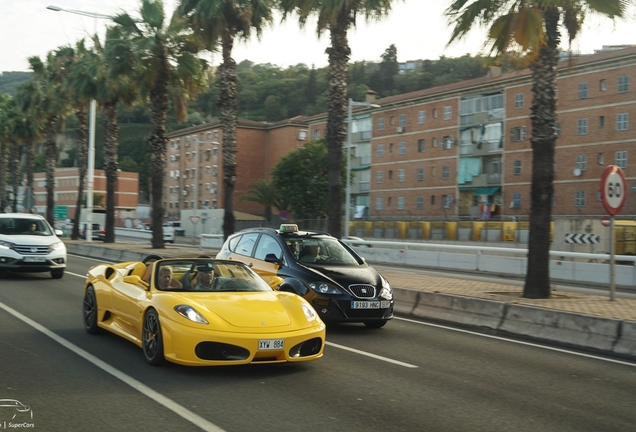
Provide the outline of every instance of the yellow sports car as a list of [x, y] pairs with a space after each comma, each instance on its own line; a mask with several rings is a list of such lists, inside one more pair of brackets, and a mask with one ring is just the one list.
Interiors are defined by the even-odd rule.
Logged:
[[262, 278], [241, 262], [200, 257], [163, 259], [158, 256], [149, 256], [141, 262], [96, 265], [89, 270], [84, 291], [83, 314], [84, 327], [89, 333], [94, 334], [104, 329], [116, 334], [140, 346], [148, 363], [158, 366], [166, 360], [183, 365], [228, 365], [311, 361], [322, 358], [325, 340], [325, 326], [312, 306], [299, 295], [274, 290]]

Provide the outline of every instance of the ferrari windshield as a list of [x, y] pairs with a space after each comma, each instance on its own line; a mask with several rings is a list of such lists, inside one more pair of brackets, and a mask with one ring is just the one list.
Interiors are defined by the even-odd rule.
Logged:
[[49, 236], [54, 234], [47, 222], [41, 219], [40, 219], [5, 217], [0, 217], [0, 234], [9, 235], [28, 235]]
[[271, 291], [272, 289], [264, 280], [243, 263], [209, 259], [171, 259], [158, 261], [153, 273], [153, 284], [158, 290], [181, 291], [216, 292], [252, 292]]

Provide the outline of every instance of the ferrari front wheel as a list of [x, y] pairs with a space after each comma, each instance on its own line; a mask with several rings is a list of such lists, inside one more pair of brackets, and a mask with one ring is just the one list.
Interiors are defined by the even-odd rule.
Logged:
[[161, 328], [157, 312], [153, 309], [149, 309], [145, 315], [142, 333], [142, 346], [145, 358], [150, 365], [157, 366], [163, 364], [165, 360], [164, 356], [162, 336]]
[[84, 298], [83, 309], [83, 316], [84, 326], [86, 330], [89, 334], [96, 334], [100, 331], [97, 322], [98, 318], [98, 311], [96, 297], [94, 289], [91, 285], [86, 290]]

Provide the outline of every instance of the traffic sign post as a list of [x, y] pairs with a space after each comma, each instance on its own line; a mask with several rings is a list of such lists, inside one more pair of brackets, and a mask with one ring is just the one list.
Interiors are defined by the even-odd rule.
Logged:
[[625, 202], [626, 194], [626, 181], [624, 173], [622, 169], [615, 165], [609, 165], [603, 172], [601, 177], [600, 188], [603, 205], [609, 214], [609, 222], [610, 232], [609, 236], [610, 242], [610, 300], [615, 301], [615, 255], [614, 224], [614, 216], [620, 212]]

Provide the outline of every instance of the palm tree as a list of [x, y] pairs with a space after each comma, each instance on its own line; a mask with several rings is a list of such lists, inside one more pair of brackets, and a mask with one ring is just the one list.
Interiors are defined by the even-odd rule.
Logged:
[[4, 213], [5, 209], [8, 204], [7, 184], [8, 172], [8, 152], [9, 144], [8, 144], [11, 134], [11, 115], [13, 100], [7, 95], [0, 92], [0, 213]]
[[561, 32], [565, 30], [570, 42], [579, 34], [585, 17], [592, 13], [597, 13], [612, 19], [624, 17], [629, 2], [624, 0], [538, 0], [532, 1], [502, 0], [457, 0], [445, 11], [450, 23], [455, 25], [449, 43], [465, 37], [475, 24], [489, 27], [488, 39], [485, 46], [490, 45], [490, 56], [499, 59], [512, 50], [527, 57], [531, 68], [533, 98], [531, 112], [533, 162], [532, 175], [530, 225], [528, 264], [523, 293], [525, 298], [550, 298], [549, 258], [551, 209], [553, 190], [557, 93], [557, 68]]
[[167, 153], [166, 122], [169, 95], [174, 98], [175, 115], [178, 121], [184, 121], [187, 117], [187, 99], [193, 96], [207, 84], [206, 77], [207, 62], [197, 56], [201, 49], [188, 26], [186, 20], [175, 11], [170, 21], [166, 20], [162, 0], [141, 0], [140, 20], [132, 18], [127, 12], [114, 17], [115, 27], [109, 30], [110, 44], [105, 53], [105, 60], [108, 64], [111, 77], [129, 79], [136, 81], [141, 101], [149, 101], [152, 127], [151, 135], [148, 141], [148, 153], [150, 161], [152, 212], [152, 248], [164, 248], [162, 223], [163, 217], [162, 195]]
[[257, 203], [263, 205], [264, 209], [264, 216], [267, 221], [271, 221], [272, 215], [272, 206], [276, 207], [281, 202], [276, 191], [272, 184], [267, 182], [264, 180], [260, 180], [249, 184], [250, 188], [245, 195], [240, 198], [240, 201], [248, 201]]
[[32, 78], [35, 91], [31, 96], [28, 107], [29, 111], [35, 108], [37, 104], [42, 111], [44, 120], [44, 127], [46, 166], [46, 189], [47, 193], [46, 206], [46, 218], [50, 224], [54, 224], [53, 208], [54, 204], [54, 176], [57, 160], [57, 130], [58, 120], [67, 114], [67, 106], [66, 95], [62, 90], [62, 82], [67, 70], [65, 69], [70, 53], [65, 48], [55, 53], [49, 52], [45, 63], [37, 55], [28, 59], [33, 74]]
[[391, 8], [392, 0], [278, 0], [285, 17], [293, 12], [297, 13], [301, 27], [305, 25], [308, 18], [313, 15], [317, 15], [317, 33], [320, 38], [323, 31], [328, 30], [331, 38], [331, 44], [327, 51], [329, 59], [329, 69], [328, 73], [329, 93], [326, 139], [328, 146], [329, 171], [328, 182], [328, 232], [337, 237], [341, 237], [342, 220], [342, 212], [344, 197], [342, 176], [343, 144], [346, 140], [347, 92], [348, 65], [351, 52], [348, 42], [348, 30], [355, 25], [358, 14], [363, 14], [367, 20], [374, 19], [378, 20], [387, 15]]
[[180, 10], [190, 21], [192, 27], [205, 42], [211, 51], [220, 41], [223, 61], [218, 70], [217, 83], [220, 93], [218, 104], [223, 133], [222, 151], [223, 155], [224, 215], [223, 232], [226, 239], [234, 232], [235, 224], [233, 199], [237, 168], [236, 161], [236, 135], [238, 112], [236, 61], [231, 57], [235, 39], [248, 39], [253, 30], [259, 38], [266, 25], [271, 22], [275, 0], [181, 0]]

